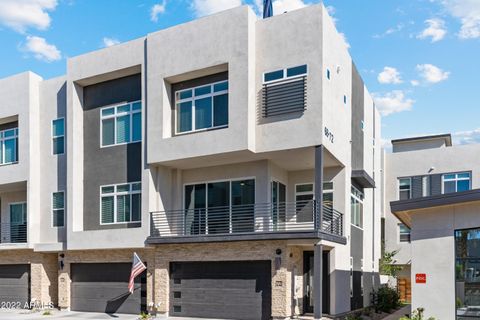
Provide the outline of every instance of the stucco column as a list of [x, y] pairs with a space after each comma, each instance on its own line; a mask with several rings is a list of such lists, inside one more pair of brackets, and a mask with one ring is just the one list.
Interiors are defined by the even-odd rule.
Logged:
[[59, 266], [63, 260], [63, 270], [61, 267], [58, 272], [58, 307], [61, 309], [70, 309], [70, 291], [71, 281], [70, 268], [70, 264], [67, 260], [66, 254], [64, 259], [59, 254]]
[[314, 320], [318, 320], [322, 319], [322, 298], [323, 300], [322, 293], [322, 266], [323, 262], [322, 260], [323, 248], [321, 244], [314, 245], [314, 257], [313, 284], [314, 312]]

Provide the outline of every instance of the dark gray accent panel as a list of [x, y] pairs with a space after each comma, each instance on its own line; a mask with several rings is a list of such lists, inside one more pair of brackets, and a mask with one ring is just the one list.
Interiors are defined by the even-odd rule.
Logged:
[[30, 265], [0, 265], [0, 303], [5, 302], [16, 303], [20, 303], [20, 307], [23, 308], [30, 300]]
[[365, 119], [364, 94], [364, 83], [355, 65], [353, 63], [352, 74], [352, 121], [351, 125], [352, 133], [352, 170], [362, 170], [364, 167], [363, 158], [364, 160], [364, 133], [361, 127], [361, 122]]
[[[172, 91], [171, 89], [172, 95], [172, 101], [175, 101], [175, 92], [179, 90], [182, 90], [195, 87], [209, 84], [226, 80], [228, 80], [228, 72], [223, 72], [219, 73], [202, 77], [175, 83], [171, 85]], [[172, 103], [173, 108], [176, 107]]]
[[412, 198], [419, 198], [423, 196], [423, 183], [422, 176], [415, 176], [411, 178], [412, 184]]
[[83, 92], [83, 110], [89, 110], [121, 102], [141, 100], [142, 95], [141, 94], [142, 90], [141, 85], [141, 75], [139, 74], [130, 76], [104, 82], [89, 86], [84, 87]]
[[84, 108], [84, 230], [91, 230], [134, 227], [139, 227], [140, 223], [112, 225], [100, 225], [100, 186], [105, 185], [141, 181], [142, 157], [142, 146], [140, 142], [116, 146], [100, 148], [101, 134], [101, 107], [105, 105], [127, 101], [141, 100], [141, 79], [139, 74], [90, 86], [84, 88], [84, 98], [86, 102]]
[[351, 299], [351, 309], [355, 310], [363, 307], [363, 298], [361, 290], [362, 261], [363, 257], [363, 230], [353, 226], [351, 226], [351, 238], [350, 242], [351, 246], [351, 256], [353, 259], [353, 296]]
[[442, 193], [442, 174], [435, 174], [430, 176], [430, 195], [434, 196], [437, 195], [441, 195]]
[[351, 177], [354, 182], [358, 185], [359, 185], [363, 188], [375, 188], [375, 182], [373, 178], [364, 170], [353, 170], [351, 174]]
[[171, 262], [170, 267], [171, 274], [170, 283], [170, 315], [174, 316], [256, 320], [260, 319], [266, 320], [271, 318], [271, 261], [239, 261], [217, 262]]
[[71, 265], [72, 284], [71, 285], [71, 309], [76, 311], [139, 314], [146, 309], [146, 271], [135, 279], [135, 287], [133, 295], [128, 292], [128, 285], [132, 264], [130, 263], [80, 263]]
[[18, 121], [14, 121], [14, 122], [5, 123], [0, 125], [0, 131], [6, 130], [14, 128], [17, 128], [18, 126]]
[[303, 113], [307, 107], [307, 76], [293, 80], [286, 80], [274, 83], [263, 85], [262, 96], [262, 117], [264, 118], [293, 113]]

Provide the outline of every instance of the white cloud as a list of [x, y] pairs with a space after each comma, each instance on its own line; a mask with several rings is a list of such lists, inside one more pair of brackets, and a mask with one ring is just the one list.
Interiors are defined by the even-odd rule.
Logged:
[[150, 14], [151, 21], [156, 22], [158, 21], [158, 16], [161, 14], [165, 13], [166, 9], [166, 0], [165, 0], [161, 3], [160, 3], [153, 5], [151, 9]]
[[425, 24], [427, 25], [427, 28], [425, 29], [419, 34], [417, 36], [418, 39], [424, 39], [431, 38], [431, 42], [433, 43], [442, 40], [445, 36], [447, 32], [446, 28], [445, 27], [445, 22], [441, 19], [433, 18], [435, 19], [431, 19], [425, 20]]
[[401, 78], [400, 74], [396, 68], [386, 66], [381, 73], [380, 72], [377, 78], [379, 82], [379, 83], [386, 84], [399, 84], [403, 82]]
[[0, 0], [0, 23], [18, 32], [23, 33], [25, 32], [27, 28], [32, 27], [41, 30], [45, 30], [50, 26], [51, 18], [49, 15], [49, 11], [53, 11], [57, 5], [57, 0]]
[[405, 25], [403, 23], [399, 23], [401, 24], [398, 24], [394, 27], [387, 29], [384, 33], [380, 34], [377, 34], [373, 35], [373, 38], [377, 38], [377, 39], [385, 37], [394, 33], [399, 32], [404, 29]]
[[462, 145], [467, 144], [480, 143], [480, 128], [479, 128], [472, 130], [468, 131], [464, 131], [453, 133], [452, 136], [453, 139], [455, 144], [459, 144]]
[[327, 6], [326, 9], [329, 15], [331, 16], [335, 15], [336, 11], [335, 7], [334, 7], [330, 5], [331, 6]]
[[420, 84], [421, 83], [417, 80], [411, 80], [410, 82], [412, 86], [419, 86]]
[[275, 0], [273, 3], [273, 11], [275, 15], [282, 14], [285, 12], [287, 12], [306, 7], [308, 5], [302, 0]]
[[197, 17], [208, 15], [221, 11], [233, 8], [242, 5], [242, 0], [193, 0], [191, 7], [195, 13]]
[[48, 44], [45, 39], [40, 37], [34, 36], [27, 36], [25, 44], [22, 49], [27, 52], [32, 53], [36, 59], [48, 62], [56, 61], [61, 59], [61, 52], [57, 49], [55, 45]]
[[384, 116], [404, 111], [411, 111], [412, 107], [415, 102], [413, 99], [406, 98], [405, 93], [400, 90], [395, 90], [382, 95], [380, 94], [373, 94], [374, 100], [375, 100], [375, 104], [380, 113]]
[[426, 82], [431, 83], [439, 83], [449, 78], [450, 72], [446, 72], [441, 69], [438, 67], [431, 64], [423, 64], [421, 65], [417, 65], [416, 68], [419, 73], [420, 77], [422, 77]]
[[104, 37], [103, 39], [103, 43], [104, 47], [110, 47], [120, 43], [120, 41], [119, 40], [114, 38]]
[[480, 38], [480, 1], [476, 0], [438, 0], [445, 7], [449, 14], [456, 18], [460, 20], [461, 24], [461, 28], [458, 34], [459, 38], [464, 39], [469, 39]]
[[345, 34], [341, 32], [339, 34], [343, 41], [343, 42], [347, 49], [349, 49], [351, 47], [350, 44], [347, 39]]

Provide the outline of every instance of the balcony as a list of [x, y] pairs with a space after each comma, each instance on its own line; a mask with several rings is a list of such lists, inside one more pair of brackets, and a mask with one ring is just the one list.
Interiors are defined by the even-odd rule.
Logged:
[[27, 223], [0, 223], [0, 244], [10, 244], [23, 243], [27, 243]]
[[196, 208], [192, 209], [160, 211], [151, 213], [150, 236], [146, 242], [151, 243], [175, 243], [229, 241], [250, 240], [295, 239], [324, 239], [340, 243], [346, 243], [343, 233], [343, 214], [334, 209], [331, 203], [324, 202], [320, 211], [320, 203], [313, 201], [300, 201], [291, 203], [275, 203], [235, 205], [224, 207]]

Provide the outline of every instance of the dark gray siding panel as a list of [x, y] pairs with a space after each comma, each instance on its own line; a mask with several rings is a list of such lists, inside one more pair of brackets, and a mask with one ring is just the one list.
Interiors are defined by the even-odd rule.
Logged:
[[134, 101], [141, 100], [141, 74], [129, 76], [84, 87], [83, 96], [84, 99], [83, 104], [84, 111], [113, 104], [128, 101]]
[[430, 187], [431, 191], [430, 195], [435, 196], [433, 195], [438, 195], [442, 194], [442, 174], [435, 174], [430, 176]]
[[422, 176], [415, 176], [411, 178], [412, 182], [412, 198], [419, 198], [423, 196], [423, 185]]
[[170, 315], [174, 316], [197, 317], [229, 319], [240, 319], [263, 320], [271, 318], [271, 261], [230, 261], [228, 262], [179, 262], [171, 263]]
[[5, 302], [17, 303], [18, 302], [20, 303], [22, 308], [29, 302], [30, 292], [30, 265], [0, 265], [0, 303]]
[[352, 72], [352, 96], [351, 100], [352, 104], [352, 121], [351, 125], [352, 131], [352, 170], [360, 170], [364, 168], [363, 157], [364, 159], [364, 133], [361, 127], [361, 123], [365, 118], [364, 114], [365, 110], [364, 105], [364, 83], [357, 70], [355, 65], [353, 65]]
[[[100, 117], [101, 107], [108, 104], [141, 100], [141, 80], [139, 75], [135, 75], [94, 85], [84, 88], [84, 98], [85, 102], [84, 111], [84, 229], [89, 230], [134, 227], [138, 228], [139, 224], [119, 225], [100, 225], [100, 186], [105, 185], [141, 181], [142, 158], [141, 151], [141, 143], [137, 143], [101, 148], [100, 143], [101, 134]], [[104, 91], [106, 96], [101, 96]]]
[[6, 130], [8, 129], [17, 128], [18, 126], [18, 121], [12, 121], [14, 122], [5, 123], [0, 125], [0, 131]]
[[353, 226], [351, 226], [351, 255], [353, 259], [353, 296], [351, 299], [351, 309], [355, 310], [363, 307], [363, 299], [361, 287], [362, 266], [363, 252], [363, 230], [360, 229]]
[[128, 292], [128, 282], [131, 270], [131, 263], [81, 263], [71, 265], [72, 282], [71, 289], [71, 306], [72, 310], [77, 311], [138, 314], [146, 309], [146, 271], [135, 279], [135, 287], [133, 295]]

